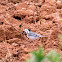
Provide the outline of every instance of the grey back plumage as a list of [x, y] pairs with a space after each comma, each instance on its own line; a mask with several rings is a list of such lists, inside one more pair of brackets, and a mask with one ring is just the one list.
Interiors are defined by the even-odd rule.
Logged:
[[45, 37], [47, 36], [43, 36], [39, 34], [33, 33], [35, 32], [30, 31], [27, 29], [23, 30], [26, 32], [28, 38], [32, 40], [35, 39], [39, 38], [40, 37]]

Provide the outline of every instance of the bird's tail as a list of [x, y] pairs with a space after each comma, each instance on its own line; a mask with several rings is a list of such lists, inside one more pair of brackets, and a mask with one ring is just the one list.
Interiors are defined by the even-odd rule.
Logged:
[[46, 36], [42, 36], [42, 35], [39, 37], [48, 37]]

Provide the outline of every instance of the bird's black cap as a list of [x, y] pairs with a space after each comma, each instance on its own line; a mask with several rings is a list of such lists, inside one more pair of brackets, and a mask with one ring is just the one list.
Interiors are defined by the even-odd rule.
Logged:
[[32, 31], [30, 29], [27, 30]]

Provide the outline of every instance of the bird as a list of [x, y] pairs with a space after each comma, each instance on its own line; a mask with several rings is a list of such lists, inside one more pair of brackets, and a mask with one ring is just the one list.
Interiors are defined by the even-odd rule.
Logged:
[[42, 35], [41, 35], [31, 31], [32, 30], [27, 29], [23, 30], [26, 32], [27, 36], [30, 40], [34, 40], [39, 38], [40, 37], [47, 37]]

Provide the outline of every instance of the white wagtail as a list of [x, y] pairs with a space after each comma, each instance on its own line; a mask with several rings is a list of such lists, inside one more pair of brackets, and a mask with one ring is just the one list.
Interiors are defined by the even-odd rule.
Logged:
[[43, 36], [39, 34], [37, 34], [33, 32], [28, 29], [23, 30], [26, 32], [27, 36], [30, 40], [34, 40], [39, 38], [40, 37], [45, 37], [47, 36]]

